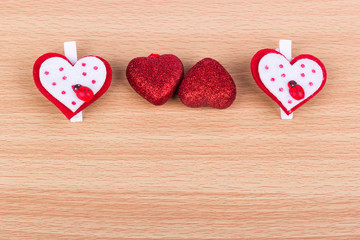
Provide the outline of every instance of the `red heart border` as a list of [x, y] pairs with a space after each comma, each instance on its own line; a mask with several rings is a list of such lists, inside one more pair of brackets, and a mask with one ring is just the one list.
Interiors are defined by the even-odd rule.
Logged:
[[58, 107], [63, 114], [69, 119], [70, 119], [77, 114], [93, 103], [105, 93], [109, 87], [111, 83], [112, 77], [112, 70], [109, 63], [101, 57], [90, 55], [83, 57], [95, 57], [102, 61], [106, 68], [107, 73], [105, 81], [101, 89], [96, 93], [91, 101], [83, 103], [80, 108], [73, 112], [62, 103], [50, 94], [42, 85], [40, 81], [39, 70], [43, 62], [50, 58], [54, 57], [58, 57], [62, 58], [66, 60], [73, 66], [74, 66], [66, 57], [60, 54], [56, 53], [46, 53], [37, 59], [34, 64], [33, 71], [33, 75], [34, 81], [36, 86], [43, 95], [57, 107]]
[[293, 112], [312, 98], [320, 92], [324, 86], [326, 82], [327, 76], [326, 70], [324, 65], [320, 60], [315, 57], [311, 55], [305, 54], [300, 55], [291, 60], [290, 63], [292, 65], [301, 59], [309, 59], [315, 61], [321, 68], [323, 72], [323, 79], [322, 83], [317, 91], [316, 91], [311, 95], [303, 101], [288, 111], [283, 105], [277, 98], [277, 97], [270, 92], [265, 86], [262, 82], [259, 75], [258, 66], [261, 59], [266, 55], [270, 53], [274, 53], [282, 55], [286, 60], [286, 58], [284, 55], [277, 51], [273, 49], [263, 49], [259, 51], [253, 56], [251, 63], [251, 69], [253, 77], [256, 83], [263, 92], [264, 92], [274, 100], [288, 116], [290, 114]]

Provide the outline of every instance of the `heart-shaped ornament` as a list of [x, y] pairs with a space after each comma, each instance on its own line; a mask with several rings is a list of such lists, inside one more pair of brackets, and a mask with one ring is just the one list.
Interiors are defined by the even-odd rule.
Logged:
[[174, 55], [170, 54], [160, 55], [156, 54], [152, 54], [148, 57], [139, 57], [130, 61], [127, 67], [126, 74], [128, 81], [135, 91], [149, 102], [155, 105], [161, 105], [167, 102], [169, 98], [173, 95], [184, 74], [184, 70], [183, 65], [180, 59]]
[[229, 107], [234, 101], [236, 97], [236, 86], [231, 76], [219, 62], [210, 58], [205, 58], [194, 65], [186, 74], [179, 88], [179, 98], [186, 106], [193, 107], [209, 106], [214, 108], [223, 109]]
[[70, 62], [65, 56], [55, 53], [47, 53], [38, 58], [34, 64], [33, 73], [34, 80], [37, 87], [43, 95], [62, 111], [65, 116], [70, 119], [78, 113], [83, 110], [99, 98], [106, 92], [110, 85], [112, 77], [112, 70], [108, 62], [97, 56], [87, 56], [80, 59], [73, 65]]
[[323, 63], [315, 57], [310, 55], [300, 55], [296, 57], [289, 62], [280, 52], [272, 49], [263, 49], [255, 54], [251, 62], [251, 68], [252, 74], [258, 86], [277, 103], [286, 114], [289, 115], [321, 91], [326, 81], [327, 74]]

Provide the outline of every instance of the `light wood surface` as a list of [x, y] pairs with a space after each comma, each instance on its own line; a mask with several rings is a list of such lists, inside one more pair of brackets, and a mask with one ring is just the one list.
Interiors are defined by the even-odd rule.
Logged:
[[[75, 1], [71, 0], [15, 1], [1, 0], [0, 5], [0, 151], [0, 239], [270, 239], [360, 239], [360, 85], [359, 81], [360, 23], [360, 2], [356, 0], [300, 1], [238, 1], [234, 0], [168, 1]], [[128, 62], [134, 57], [147, 56], [151, 53], [172, 53], [182, 59], [186, 70], [204, 57], [216, 58], [228, 70], [236, 82], [238, 95], [233, 105], [224, 111], [207, 108], [191, 109], [183, 105], [176, 96], [163, 106], [155, 107], [135, 93], [126, 80], [125, 71]], [[71, 123], [48, 101], [42, 96], [33, 83], [32, 68], [36, 58], [47, 52], [63, 53], [63, 41], [77, 40], [79, 57], [92, 54], [101, 56], [108, 60], [114, 71], [113, 82], [108, 92], [94, 104], [85, 110], [83, 123]], [[280, 38], [293, 40], [293, 56], [306, 53], [314, 55], [323, 61], [328, 71], [328, 81], [321, 93], [294, 113], [294, 120], [280, 120], [279, 109], [256, 85], [250, 74], [250, 59], [256, 51], [263, 48], [276, 48]]]

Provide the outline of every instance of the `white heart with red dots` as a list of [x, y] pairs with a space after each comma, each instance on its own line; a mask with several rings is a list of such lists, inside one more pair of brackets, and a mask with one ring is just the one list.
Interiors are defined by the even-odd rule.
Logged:
[[78, 84], [89, 88], [93, 91], [94, 95], [101, 89], [105, 82], [107, 74], [106, 66], [104, 64], [99, 58], [88, 56], [90, 57], [85, 57], [77, 61], [73, 67], [66, 59], [59, 57], [55, 57], [49, 58], [42, 63], [39, 72], [40, 81], [42, 85], [50, 94], [73, 112], [75, 112], [85, 102], [79, 99], [71, 86]]
[[[322, 86], [324, 78], [324, 74], [320, 65], [313, 60], [305, 58], [300, 59], [292, 65], [290, 63], [283, 55], [275, 53], [269, 53], [262, 57], [258, 66], [258, 70], [260, 78], [265, 87], [277, 98], [285, 108], [289, 111], [310, 97]], [[294, 81], [303, 88], [305, 94], [304, 98], [297, 100], [290, 95], [288, 83], [292, 80]]]

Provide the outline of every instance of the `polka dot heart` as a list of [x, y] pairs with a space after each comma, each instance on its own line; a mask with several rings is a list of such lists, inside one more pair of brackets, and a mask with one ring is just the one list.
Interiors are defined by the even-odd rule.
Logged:
[[[69, 119], [84, 109], [106, 92], [111, 83], [112, 73], [110, 65], [102, 58], [95, 56], [88, 56], [78, 60], [73, 66], [64, 55], [53, 53], [43, 54], [35, 63], [33, 72], [35, 84], [43, 95], [56, 105]], [[94, 96], [90, 101], [85, 102], [79, 99], [73, 88], [73, 86], [78, 84], [87, 88], [88, 88], [93, 92]]]
[[326, 80], [326, 70], [322, 62], [313, 56], [309, 55], [301, 55], [295, 58], [290, 63], [280, 52], [270, 49], [263, 49], [256, 53], [252, 59], [251, 66], [252, 74], [258, 86], [278, 104], [286, 114], [290, 114], [317, 94], [324, 87]]

